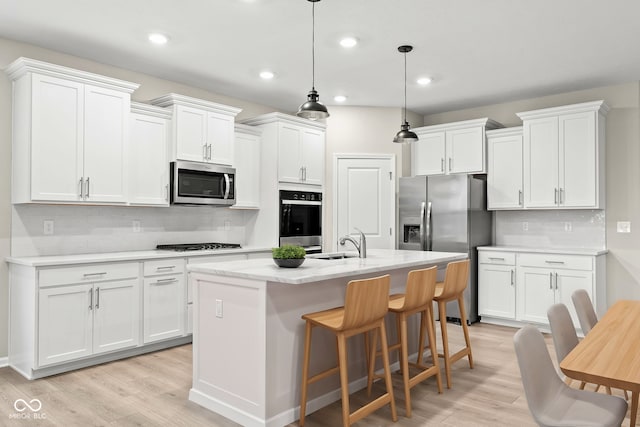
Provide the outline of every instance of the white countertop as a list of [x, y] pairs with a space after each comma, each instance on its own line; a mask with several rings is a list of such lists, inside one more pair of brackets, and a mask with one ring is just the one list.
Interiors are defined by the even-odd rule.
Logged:
[[489, 251], [521, 252], [523, 252], [553, 254], [578, 255], [583, 255], [596, 256], [609, 253], [607, 249], [570, 248], [545, 248], [500, 246], [482, 246], [477, 248], [478, 250]]
[[50, 256], [16, 257], [11, 256], [4, 259], [9, 263], [37, 267], [107, 262], [119, 262], [172, 258], [178, 258], [204, 256], [219, 255], [227, 255], [262, 252], [271, 252], [271, 248], [259, 248], [243, 247], [245, 248], [206, 250], [183, 251], [161, 250], [134, 251], [81, 254]]
[[452, 261], [468, 258], [466, 253], [433, 252], [380, 249], [369, 249], [367, 253], [367, 258], [361, 259], [356, 257], [332, 260], [324, 260], [312, 258], [306, 258], [303, 264], [297, 268], [281, 268], [275, 265], [272, 259], [257, 259], [219, 263], [207, 263], [188, 266], [188, 271], [193, 272], [257, 280], [293, 284], [301, 284], [364, 274], [381, 273], [394, 269], [414, 267], [425, 267], [429, 265], [444, 264]]

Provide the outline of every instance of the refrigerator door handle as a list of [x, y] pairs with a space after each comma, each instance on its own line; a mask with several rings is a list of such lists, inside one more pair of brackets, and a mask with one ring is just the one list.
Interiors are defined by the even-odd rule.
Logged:
[[426, 250], [431, 252], [432, 248], [432, 242], [431, 223], [432, 203], [428, 201], [427, 205], [426, 214]]
[[419, 232], [420, 250], [424, 251], [425, 249], [426, 251], [425, 219], [426, 215], [426, 202], [421, 202], [420, 215]]

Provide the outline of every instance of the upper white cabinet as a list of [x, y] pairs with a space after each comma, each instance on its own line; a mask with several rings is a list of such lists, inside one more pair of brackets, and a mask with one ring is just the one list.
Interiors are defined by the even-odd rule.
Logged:
[[499, 123], [487, 118], [416, 128], [412, 129], [419, 136], [419, 141], [411, 143], [411, 164], [412, 176], [421, 175], [443, 175], [461, 173], [486, 173], [486, 147], [485, 130], [503, 127]]
[[488, 160], [487, 173], [487, 205], [489, 210], [506, 209], [522, 209], [524, 200], [523, 187], [523, 154], [522, 127], [514, 127], [487, 131]]
[[517, 114], [523, 121], [523, 132], [524, 208], [590, 208], [601, 209], [605, 208], [604, 179], [605, 116], [610, 108], [602, 101], [591, 102], [519, 113]]
[[235, 182], [236, 188], [236, 203], [231, 207], [236, 208], [256, 209], [260, 207], [260, 169], [261, 135], [262, 131], [258, 128], [246, 125], [236, 124], [235, 129], [235, 160], [236, 178]]
[[235, 117], [242, 109], [171, 93], [151, 101], [152, 104], [162, 107], [170, 107], [172, 111], [172, 119], [170, 145], [170, 161], [181, 160], [205, 162], [227, 165], [233, 165], [234, 157], [233, 149], [234, 141], [234, 125]]
[[13, 82], [12, 203], [44, 202], [107, 203], [119, 204], [127, 202], [127, 188], [126, 161], [129, 132], [130, 94], [137, 88], [137, 84], [97, 75], [25, 58], [18, 58], [5, 71]]
[[272, 147], [277, 154], [276, 164], [271, 158], [262, 163], [262, 167], [277, 167], [277, 173], [278, 181], [284, 183], [310, 184], [319, 186], [323, 185], [324, 179], [325, 149], [325, 124], [279, 113], [271, 113], [244, 121], [245, 124], [258, 126], [263, 129], [263, 148]]
[[169, 164], [167, 156], [167, 147], [169, 123], [171, 116], [168, 109], [132, 102], [129, 153], [129, 197], [129, 203], [137, 205], [152, 205], [167, 206], [169, 202]]

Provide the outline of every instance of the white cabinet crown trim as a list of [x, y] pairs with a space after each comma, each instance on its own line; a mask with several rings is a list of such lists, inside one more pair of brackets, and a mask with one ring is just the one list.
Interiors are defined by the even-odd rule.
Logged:
[[172, 115], [171, 111], [164, 108], [152, 105], [136, 102], [131, 102], [131, 112], [133, 113], [147, 115], [156, 117], [164, 119], [171, 119]]
[[321, 122], [315, 121], [277, 112], [273, 112], [242, 121], [243, 124], [255, 126], [276, 122], [287, 122], [291, 124], [302, 125], [306, 127], [315, 128], [321, 130], [326, 130], [326, 124]]
[[160, 107], [166, 107], [176, 105], [180, 105], [192, 107], [220, 113], [235, 116], [243, 109], [226, 105], [200, 99], [190, 97], [174, 93], [170, 93], [163, 96], [151, 100], [150, 103]]
[[502, 124], [489, 118], [478, 119], [470, 120], [434, 125], [425, 126], [411, 129], [419, 136], [424, 133], [430, 133], [436, 131], [462, 129], [477, 126], [483, 126], [487, 129], [503, 128]]
[[523, 126], [518, 126], [516, 127], [511, 127], [498, 129], [488, 130], [485, 132], [487, 137], [506, 137], [513, 136], [522, 135], [523, 130]]
[[5, 72], [11, 80], [15, 80], [30, 72], [61, 78], [78, 82], [85, 84], [90, 84], [101, 87], [116, 90], [130, 94], [140, 86], [139, 84], [112, 78], [45, 62], [23, 57], [20, 57], [6, 68]]
[[239, 133], [248, 134], [256, 136], [261, 136], [262, 134], [262, 129], [252, 126], [236, 123], [235, 126], [235, 132]]
[[592, 111], [596, 111], [605, 116], [611, 108], [602, 100], [598, 101], [595, 101], [561, 106], [516, 113], [519, 118], [523, 120], [536, 119], [548, 117], [552, 117], [567, 113], [571, 114]]

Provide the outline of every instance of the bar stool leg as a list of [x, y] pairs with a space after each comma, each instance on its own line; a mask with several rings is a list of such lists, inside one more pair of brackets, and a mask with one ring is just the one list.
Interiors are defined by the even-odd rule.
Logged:
[[[439, 394], [443, 392], [441, 375], [439, 362], [439, 358], [437, 354], [436, 340], [435, 335], [433, 310], [429, 307], [425, 313], [424, 312], [425, 323], [427, 323], [427, 332], [429, 341], [429, 345], [433, 361], [433, 363], [436, 368], [436, 378], [438, 390]], [[422, 354], [422, 349], [419, 353]], [[426, 317], [428, 312], [428, 318]]]
[[337, 337], [338, 343], [338, 353], [342, 401], [342, 409], [343, 427], [350, 427], [349, 387], [348, 380], [346, 346], [346, 336], [342, 333], [338, 333]]
[[420, 313], [420, 328], [419, 332], [418, 353], [416, 363], [419, 367], [423, 365], [423, 355], [425, 343], [424, 342], [425, 334], [427, 330], [426, 325], [427, 318], [427, 314], [426, 310], [421, 312]]
[[445, 365], [445, 369], [447, 384], [447, 388], [451, 389], [451, 371], [449, 353], [448, 338], [446, 318], [446, 301], [439, 301], [438, 305], [440, 321], [443, 346], [443, 354]]
[[384, 362], [385, 377], [385, 381], [387, 392], [390, 398], [390, 404], [392, 416], [392, 419], [395, 423], [397, 420], [397, 415], [393, 391], [389, 360], [389, 356], [387, 340], [386, 328], [385, 323], [383, 318], [380, 323], [380, 329], [379, 327], [381, 341], [383, 364]]
[[[406, 410], [406, 417], [411, 418], [411, 402], [410, 393], [409, 376], [408, 353], [407, 330], [407, 318], [406, 313], [402, 312], [397, 314], [400, 323], [399, 336], [401, 343], [400, 360], [402, 372], [404, 387]], [[421, 346], [418, 351], [421, 352]]]
[[307, 393], [308, 387], [308, 375], [310, 355], [311, 339], [312, 329], [312, 325], [310, 321], [306, 321], [305, 333], [304, 354], [302, 373], [301, 398], [300, 403], [300, 411], [299, 426], [303, 427], [304, 425], [306, 413]]
[[[373, 336], [371, 340], [368, 339], [370, 331], [366, 331], [365, 334], [367, 338], [368, 343], [366, 345], [368, 356], [368, 373], [367, 394], [368, 398], [371, 394], [374, 376], [377, 346], [377, 334], [375, 333], [372, 334]], [[368, 346], [371, 345], [371, 347]]]
[[472, 354], [470, 338], [468, 328], [467, 319], [464, 301], [463, 294], [460, 294], [457, 299], [461, 316], [461, 320], [466, 346], [466, 355], [467, 353], [470, 368], [473, 369], [473, 358]]

